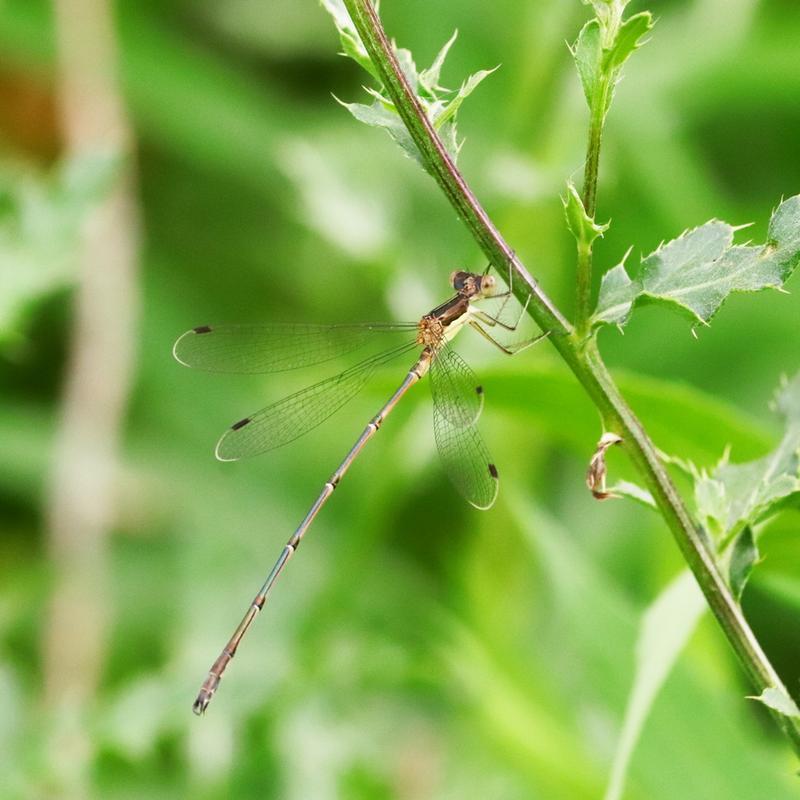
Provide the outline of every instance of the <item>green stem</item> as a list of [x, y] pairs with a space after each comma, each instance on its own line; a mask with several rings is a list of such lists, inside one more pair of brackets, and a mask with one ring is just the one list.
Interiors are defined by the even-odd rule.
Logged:
[[575, 320], [576, 328], [581, 339], [585, 339], [590, 333], [591, 297], [593, 254], [592, 245], [583, 241], [578, 241], [577, 277], [576, 290], [576, 316]]
[[599, 172], [599, 157], [605, 118], [609, 85], [609, 79], [607, 75], [600, 84], [593, 100], [590, 117], [590, 127], [586, 161], [584, 171], [584, 179], [582, 199], [584, 207], [589, 217], [594, 217], [596, 212], [597, 185]]
[[[607, 73], [599, 83], [591, 103], [589, 135], [584, 173], [582, 200], [585, 211], [590, 218], [594, 219], [596, 212], [597, 187], [599, 171], [599, 159], [604, 125], [612, 76]], [[578, 251], [576, 299], [576, 327], [580, 336], [588, 336], [590, 323], [593, 256], [591, 243], [578, 242]]]
[[[542, 329], [551, 333], [549, 339], [594, 402], [608, 428], [623, 437], [625, 448], [655, 500], [722, 629], [740, 660], [756, 691], [772, 688], [785, 689], [780, 678], [763, 651], [718, 568], [701, 530], [696, 524], [666, 472], [654, 445], [616, 387], [592, 339], [587, 340], [577, 334], [542, 290], [498, 231], [464, 180], [402, 73], [371, 0], [343, 0], [388, 94], [420, 151], [425, 165], [491, 262], [506, 265], [516, 273], [514, 291], [524, 302], [530, 293], [529, 313]], [[793, 719], [774, 713], [776, 721], [800, 756], [800, 725]]]

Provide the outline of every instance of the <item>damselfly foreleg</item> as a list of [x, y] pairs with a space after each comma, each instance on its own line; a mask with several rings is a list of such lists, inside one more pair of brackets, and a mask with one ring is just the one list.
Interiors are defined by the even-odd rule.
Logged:
[[549, 332], [535, 336], [529, 339], [507, 345], [500, 342], [496, 339], [475, 319], [469, 322], [470, 327], [477, 331], [489, 342], [507, 355], [515, 355], [534, 345], [548, 336]]

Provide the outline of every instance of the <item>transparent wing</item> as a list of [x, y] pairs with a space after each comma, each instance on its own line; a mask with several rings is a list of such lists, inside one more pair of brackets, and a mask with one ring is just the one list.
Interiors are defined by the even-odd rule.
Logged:
[[[438, 354], [431, 367], [431, 386], [433, 397], [433, 421], [435, 441], [446, 472], [454, 486], [469, 503], [480, 509], [488, 509], [494, 504], [499, 486], [498, 473], [486, 446], [475, 424], [482, 402], [482, 394], [475, 391], [474, 374], [454, 351], [443, 350]], [[472, 386], [471, 392], [465, 391], [468, 383]], [[439, 362], [436, 377], [433, 368]]]
[[484, 400], [483, 389], [473, 371], [466, 363], [449, 345], [445, 345], [434, 357], [430, 370], [430, 382], [434, 405], [445, 418], [453, 425], [467, 426], [475, 423], [481, 414]]
[[298, 438], [319, 425], [341, 408], [363, 387], [377, 367], [417, 346], [415, 342], [407, 342], [401, 346], [367, 359], [339, 374], [290, 395], [237, 422], [224, 433], [216, 447], [216, 457], [223, 461], [232, 461], [262, 453], [281, 446]]
[[283, 323], [234, 325], [201, 326], [188, 331], [177, 340], [173, 348], [174, 357], [181, 363], [187, 366], [213, 372], [249, 374], [286, 371], [324, 362], [362, 347], [376, 333], [408, 332], [416, 328], [416, 323], [369, 323], [334, 325]]
[[486, 446], [475, 425], [462, 426], [451, 423], [434, 404], [434, 434], [439, 454], [448, 477], [458, 491], [471, 505], [483, 510], [490, 508], [494, 503], [497, 496], [499, 485], [498, 473]]

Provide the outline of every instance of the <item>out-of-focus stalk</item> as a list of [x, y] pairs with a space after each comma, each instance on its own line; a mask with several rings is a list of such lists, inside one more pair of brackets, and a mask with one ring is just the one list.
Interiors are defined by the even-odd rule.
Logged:
[[81, 235], [78, 272], [61, 410], [48, 489], [47, 534], [53, 579], [43, 633], [43, 671], [45, 704], [54, 721], [49, 759], [64, 796], [81, 796], [91, 747], [83, 725], [102, 671], [106, 649], [109, 596], [108, 538], [114, 523], [120, 437], [133, 375], [138, 307], [137, 266], [139, 223], [133, 177], [133, 140], [117, 81], [116, 39], [110, 0], [54, 0], [58, 95], [65, 158], [110, 157], [119, 163], [110, 186], [88, 217]]

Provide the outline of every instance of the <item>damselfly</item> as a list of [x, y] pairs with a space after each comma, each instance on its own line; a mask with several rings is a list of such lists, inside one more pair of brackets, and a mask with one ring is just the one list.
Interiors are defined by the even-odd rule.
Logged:
[[[366, 444], [407, 391], [428, 372], [432, 394], [434, 438], [445, 470], [458, 491], [477, 509], [491, 508], [498, 492], [498, 471], [476, 426], [483, 404], [483, 390], [471, 369], [450, 346], [453, 337], [467, 324], [504, 352], [512, 355], [544, 337], [540, 336], [509, 346], [498, 341], [494, 334], [498, 328], [515, 331], [525, 310], [524, 306], [513, 325], [501, 321], [502, 311], [511, 296], [511, 290], [498, 294], [495, 277], [458, 270], [450, 276], [455, 295], [414, 323], [372, 323], [335, 325], [289, 324], [199, 326], [183, 334], [174, 345], [174, 357], [184, 365], [215, 372], [252, 373], [282, 372], [325, 362], [364, 346], [370, 338], [388, 333], [407, 334], [403, 343], [364, 360], [341, 373], [292, 394], [233, 424], [217, 442], [216, 457], [227, 462], [262, 453], [297, 439], [330, 417], [361, 389], [380, 366], [409, 351], [421, 348], [419, 356], [396, 391], [370, 422], [322, 490], [301, 523], [289, 539], [230, 640], [215, 661], [193, 705], [194, 713], [203, 714], [250, 624], [265, 603], [270, 590], [320, 510]], [[476, 305], [477, 301], [502, 297], [502, 305], [495, 317]]]

